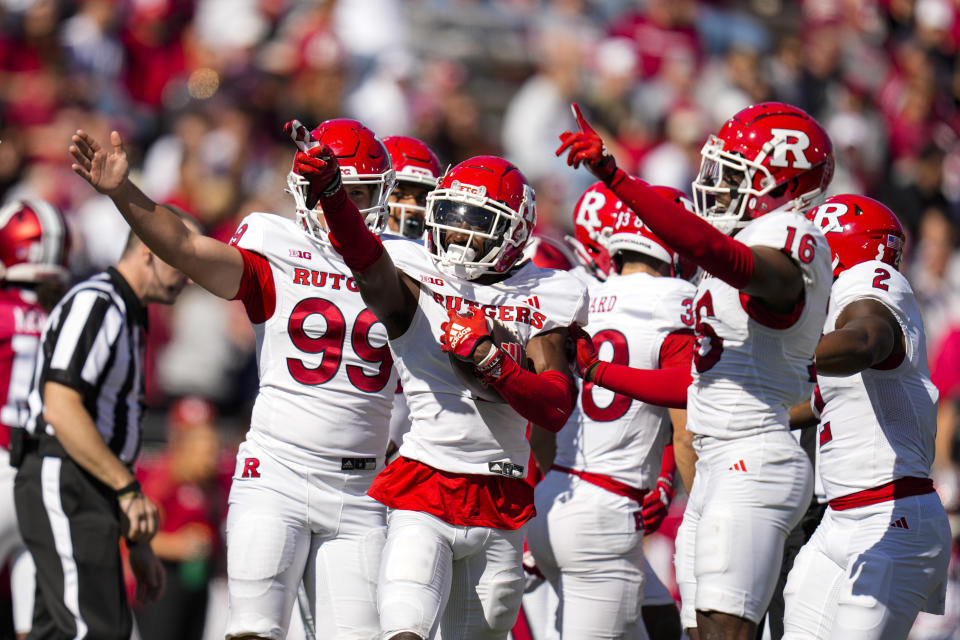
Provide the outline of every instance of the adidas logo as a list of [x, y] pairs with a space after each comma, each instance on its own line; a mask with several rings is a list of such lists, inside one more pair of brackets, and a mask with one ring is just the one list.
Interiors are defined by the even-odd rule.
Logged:
[[890, 523], [890, 527], [897, 528], [905, 529], [909, 529], [907, 522], [905, 517], [901, 517], [895, 521]]
[[463, 339], [469, 335], [470, 331], [469, 327], [466, 327], [462, 325], [452, 324], [450, 331], [450, 346], [455, 349]]
[[741, 471], [746, 472], [747, 470], [744, 462], [742, 459], [735, 463], [734, 465], [730, 466], [728, 470]]
[[540, 308], [539, 301], [537, 296], [533, 296], [532, 298], [528, 299], [525, 301], [527, 305], [538, 309]]

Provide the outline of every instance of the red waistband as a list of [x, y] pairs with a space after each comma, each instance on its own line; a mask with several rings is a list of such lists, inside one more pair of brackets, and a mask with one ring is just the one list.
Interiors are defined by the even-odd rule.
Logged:
[[564, 467], [554, 464], [551, 469], [577, 476], [589, 483], [593, 484], [615, 494], [629, 498], [641, 504], [649, 490], [643, 489], [635, 488], [625, 484], [608, 476]]
[[933, 480], [929, 478], [907, 477], [902, 477], [895, 480], [873, 488], [846, 495], [829, 501], [829, 506], [833, 509], [838, 511], [875, 504], [900, 498], [928, 494], [934, 492]]

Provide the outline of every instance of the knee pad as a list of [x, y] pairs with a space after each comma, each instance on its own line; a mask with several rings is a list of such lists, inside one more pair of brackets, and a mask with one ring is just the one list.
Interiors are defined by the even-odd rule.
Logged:
[[522, 601], [524, 582], [522, 570], [515, 570], [511, 569], [499, 572], [492, 577], [488, 583], [489, 587], [487, 591], [489, 602], [483, 603], [484, 615], [488, 626], [495, 631], [509, 631], [516, 621]]
[[838, 601], [837, 617], [834, 626], [834, 630], [847, 632], [849, 636], [854, 637], [875, 629], [882, 625], [889, 615], [888, 603], [893, 569], [891, 559], [886, 555], [875, 551], [861, 554], [847, 568], [848, 590], [841, 591]]
[[265, 594], [270, 588], [273, 579], [285, 572], [292, 565], [296, 552], [296, 536], [294, 530], [275, 518], [251, 515], [247, 515], [232, 523], [228, 535], [228, 572], [231, 595], [242, 598], [256, 598]]
[[401, 631], [411, 631], [423, 637], [428, 636], [439, 616], [442, 596], [443, 578], [441, 563], [451, 561], [452, 552], [446, 548], [435, 532], [427, 527], [412, 525], [401, 527], [389, 533], [383, 554], [378, 599], [382, 630], [388, 633], [385, 637]]

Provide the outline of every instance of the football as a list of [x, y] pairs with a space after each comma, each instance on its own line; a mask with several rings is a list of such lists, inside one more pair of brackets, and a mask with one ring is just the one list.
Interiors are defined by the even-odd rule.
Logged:
[[[473, 364], [455, 357], [452, 353], [448, 353], [449, 360], [452, 368], [459, 381], [468, 389], [475, 400], [503, 403], [505, 402], [498, 392], [493, 388], [484, 384], [481, 377], [476, 372]], [[487, 325], [494, 343], [505, 351], [507, 355], [517, 360], [521, 367], [527, 368], [528, 364], [525, 351], [520, 345], [518, 337], [508, 328], [496, 321], [488, 317]]]

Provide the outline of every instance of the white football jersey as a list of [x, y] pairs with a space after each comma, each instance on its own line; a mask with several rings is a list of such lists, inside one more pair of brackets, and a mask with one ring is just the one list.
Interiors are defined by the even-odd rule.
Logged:
[[[670, 417], [667, 409], [644, 403], [588, 383], [581, 384], [578, 404], [566, 426], [558, 433], [555, 463], [561, 466], [605, 475], [635, 488], [655, 487], [664, 447], [670, 438]], [[601, 359], [639, 369], [657, 369], [660, 365], [660, 351], [666, 336], [673, 332], [693, 329], [692, 303], [696, 290], [691, 283], [677, 278], [657, 277], [644, 273], [622, 275], [612, 274], [605, 282], [595, 281], [590, 288], [589, 327]]]
[[441, 324], [448, 321], [448, 309], [465, 310], [475, 306], [512, 332], [516, 344], [524, 349], [529, 340], [540, 333], [587, 322], [587, 291], [583, 285], [563, 271], [539, 268], [530, 261], [518, 268], [506, 279], [490, 286], [454, 277], [440, 270], [428, 251], [416, 241], [386, 239], [384, 244], [397, 267], [419, 283], [420, 291], [417, 310], [410, 326], [402, 336], [389, 342], [410, 410], [412, 427], [403, 440], [399, 454], [438, 469], [463, 474], [496, 474], [519, 478], [526, 475], [529, 453], [525, 432], [527, 421], [505, 402], [489, 402], [477, 399], [455, 374], [448, 356], [440, 347]]
[[385, 454], [394, 393], [397, 384], [385, 328], [365, 306], [350, 271], [332, 248], [309, 239], [295, 221], [274, 214], [254, 213], [244, 218], [232, 241], [238, 246], [264, 256], [270, 264], [276, 295], [276, 309], [266, 321], [255, 325], [260, 386], [252, 413], [249, 437], [283, 458], [308, 465], [315, 456], [364, 459], [360, 466], [367, 468], [373, 458], [380, 467]]
[[838, 317], [845, 307], [854, 301], [867, 298], [878, 301], [888, 308], [900, 325], [906, 344], [906, 356], [896, 367], [887, 369], [870, 368], [854, 375], [842, 377], [818, 376], [819, 391], [825, 403], [819, 427], [819, 471], [828, 500], [878, 486], [902, 477], [928, 478], [934, 455], [938, 393], [930, 379], [921, 315], [913, 292], [906, 278], [893, 267], [878, 261], [868, 261], [856, 265], [840, 274], [832, 288], [829, 310], [824, 332], [833, 331]]
[[696, 343], [694, 348], [693, 381], [688, 394], [688, 430], [694, 433], [725, 439], [737, 438], [787, 428], [790, 407], [808, 398], [814, 381], [812, 374], [814, 352], [823, 327], [832, 278], [830, 251], [822, 232], [799, 212], [785, 209], [765, 215], [751, 222], [737, 234], [736, 239], [749, 246], [766, 246], [786, 252], [802, 270], [804, 297], [793, 314], [772, 314], [764, 305], [717, 278], [707, 275], [700, 281], [694, 303], [696, 322]]

